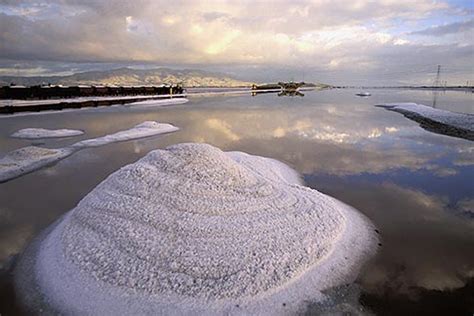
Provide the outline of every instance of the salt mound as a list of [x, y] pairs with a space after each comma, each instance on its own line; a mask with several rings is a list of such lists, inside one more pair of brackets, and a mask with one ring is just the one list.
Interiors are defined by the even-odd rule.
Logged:
[[[371, 254], [376, 239], [371, 232], [373, 227], [353, 209], [325, 195], [300, 185], [298, 175], [286, 165], [273, 160], [237, 152], [227, 153], [206, 144], [181, 144], [152, 152], [135, 163], [124, 167], [111, 175], [80, 201], [78, 205], [47, 231], [25, 252], [17, 268], [17, 289], [26, 304], [32, 306], [40, 292], [51, 310], [63, 313], [128, 314], [253, 313], [280, 314], [301, 309], [307, 300], [324, 298], [320, 290], [353, 280], [361, 263]], [[37, 291], [30, 283], [36, 281]]]
[[56, 138], [76, 136], [84, 134], [84, 132], [80, 130], [62, 129], [53, 130], [40, 128], [26, 128], [17, 131], [10, 136], [17, 138], [33, 139]]

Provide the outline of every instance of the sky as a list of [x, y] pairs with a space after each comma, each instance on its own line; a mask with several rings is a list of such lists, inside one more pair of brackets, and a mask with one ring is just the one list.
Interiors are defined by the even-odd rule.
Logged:
[[341, 85], [376, 85], [433, 84], [436, 76], [437, 65], [441, 65], [441, 81], [451, 84], [474, 84], [474, 0], [381, 0], [377, 1], [343, 0], [220, 1], [102, 0], [69, 0], [47, 1], [21, 0], [0, 0], [0, 75], [64, 75], [76, 72], [124, 67], [147, 68], [165, 67], [178, 68], [194, 68], [225, 73], [242, 80], [262, 82], [285, 80], [300, 80]]

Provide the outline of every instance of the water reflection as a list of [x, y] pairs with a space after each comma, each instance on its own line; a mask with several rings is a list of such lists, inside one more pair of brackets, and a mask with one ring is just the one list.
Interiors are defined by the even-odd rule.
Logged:
[[[282, 160], [303, 173], [308, 184], [361, 210], [380, 227], [383, 240], [382, 250], [368, 271], [361, 276], [360, 281], [365, 295], [390, 293], [405, 294], [412, 299], [421, 293], [433, 290], [463, 289], [474, 275], [473, 190], [469, 184], [474, 174], [474, 142], [430, 133], [398, 114], [373, 107], [376, 103], [411, 101], [426, 104], [431, 95], [417, 91], [375, 91], [370, 99], [356, 98], [353, 91], [332, 91], [308, 92], [304, 98], [279, 98], [274, 94], [266, 94], [253, 98], [249, 96], [229, 97], [194, 98], [187, 104], [174, 107], [150, 109], [115, 108], [3, 119], [0, 125], [0, 154], [28, 145], [28, 141], [8, 138], [10, 134], [21, 128], [32, 127], [84, 129], [87, 134], [73, 139], [45, 140], [43, 146], [53, 148], [62, 147], [82, 139], [100, 136], [128, 128], [146, 120], [154, 120], [179, 126], [181, 130], [172, 134], [85, 150], [60, 162], [53, 166], [0, 185], [0, 263], [5, 263], [8, 257], [19, 252], [30, 239], [62, 214], [75, 206], [81, 198], [112, 172], [124, 165], [137, 160], [151, 150], [182, 142], [206, 142], [226, 150], [238, 150]], [[471, 95], [448, 93], [439, 96], [438, 106], [448, 105], [464, 110], [470, 101]]]
[[[382, 301], [392, 302], [396, 300], [399, 307], [413, 302], [420, 302], [432, 296], [433, 292], [446, 291], [448, 297], [437, 295], [437, 300], [449, 300], [450, 292], [468, 287], [474, 276], [474, 221], [470, 218], [455, 216], [447, 196], [428, 195], [419, 190], [407, 189], [391, 183], [376, 184], [364, 183], [356, 185], [342, 181], [335, 181], [329, 184], [318, 180], [318, 178], [309, 176], [306, 180], [311, 186], [351, 204], [371, 218], [381, 231], [383, 247], [380, 253], [360, 277], [360, 283], [365, 292], [365, 298], [380, 305]], [[472, 200], [464, 200], [461, 204], [472, 211]]]
[[384, 245], [382, 252], [375, 263], [362, 279], [365, 288], [377, 293], [390, 290], [399, 292], [410, 293], [414, 287], [442, 290], [459, 288], [465, 285], [467, 279], [474, 276], [474, 253], [469, 249], [474, 249], [474, 221], [453, 215], [448, 197], [442, 196], [428, 195], [420, 190], [403, 188], [392, 183], [370, 184], [359, 185], [355, 189], [352, 184], [342, 185], [328, 185], [318, 182], [316, 178], [309, 177], [307, 182], [323, 191], [337, 196], [346, 202], [361, 210], [374, 221], [381, 231]]
[[432, 107], [435, 108], [436, 108], [437, 102], [439, 92], [440, 91], [436, 89], [434, 90], [433, 91], [433, 98]]
[[0, 205], [0, 270], [8, 263], [8, 258], [18, 253], [19, 249], [22, 249], [24, 245], [31, 237], [33, 233], [33, 224], [23, 222], [18, 224], [18, 222], [15, 218], [13, 211]]
[[291, 91], [283, 90], [282, 92], [278, 93], [279, 98], [281, 96], [291, 96], [289, 97], [298, 96], [302, 97], [305, 95], [299, 91]]

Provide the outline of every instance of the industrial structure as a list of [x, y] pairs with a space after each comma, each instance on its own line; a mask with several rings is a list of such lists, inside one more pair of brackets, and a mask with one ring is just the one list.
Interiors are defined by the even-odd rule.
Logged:
[[38, 100], [60, 98], [94, 97], [107, 96], [127, 96], [150, 95], [172, 95], [181, 94], [185, 92], [184, 88], [178, 84], [176, 85], [144, 86], [89, 86], [83, 85], [73, 86], [51, 85], [26, 87], [13, 85], [0, 87], [0, 99]]

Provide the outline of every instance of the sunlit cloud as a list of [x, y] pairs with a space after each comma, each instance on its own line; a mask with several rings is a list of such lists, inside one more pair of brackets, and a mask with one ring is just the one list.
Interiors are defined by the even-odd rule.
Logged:
[[[4, 1], [0, 6], [0, 60], [78, 62], [115, 62], [125, 64], [135, 62], [218, 68], [231, 71], [236, 65], [252, 67], [256, 66], [284, 71], [287, 67], [312, 69], [312, 79], [321, 78], [327, 81], [346, 79], [355, 82], [369, 76], [369, 71], [390, 73], [386, 80], [421, 80], [410, 75], [414, 64], [424, 68], [449, 59], [458, 72], [469, 65], [472, 58], [472, 38], [460, 35], [472, 28], [472, 20], [466, 20], [465, 12], [449, 2], [428, 0], [372, 1], [328, 1], [324, 0], [278, 1], [272, 3], [255, 1], [181, 1], [175, 2], [142, 0], [131, 3], [124, 1], [111, 2], [102, 0], [83, 2], [69, 1], [38, 3], [34, 0]], [[441, 42], [432, 35], [453, 34], [452, 40]], [[410, 25], [410, 32], [397, 31], [400, 25]], [[443, 24], [443, 19], [449, 16], [451, 24]], [[449, 78], [461, 80], [462, 75], [453, 75]], [[359, 79], [351, 75], [358, 72]], [[449, 51], [442, 45], [449, 45]]]

